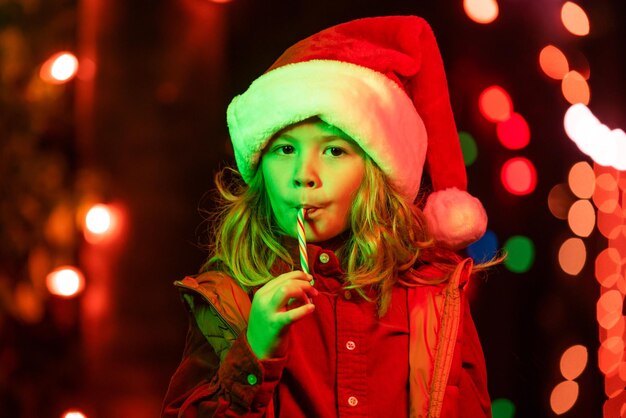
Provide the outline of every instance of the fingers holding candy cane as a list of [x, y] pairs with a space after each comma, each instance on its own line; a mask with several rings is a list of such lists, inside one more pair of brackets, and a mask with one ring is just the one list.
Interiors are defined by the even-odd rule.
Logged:
[[252, 350], [259, 359], [263, 359], [280, 356], [285, 352], [286, 332], [289, 325], [312, 313], [316, 307], [309, 300], [318, 294], [317, 290], [310, 285], [311, 276], [299, 271], [293, 271], [281, 275], [268, 282], [255, 293], [252, 304], [247, 332], [248, 341]]

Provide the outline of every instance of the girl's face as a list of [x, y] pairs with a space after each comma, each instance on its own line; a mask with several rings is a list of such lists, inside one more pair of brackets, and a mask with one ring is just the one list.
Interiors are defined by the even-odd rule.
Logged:
[[340, 130], [319, 120], [310, 120], [289, 127], [278, 133], [265, 148], [260, 164], [266, 188], [274, 215], [281, 229], [289, 236], [296, 237], [297, 208], [303, 207], [307, 209], [305, 227], [307, 240], [313, 242], [323, 241], [334, 237], [348, 229], [350, 211], [354, 197], [364, 177], [365, 171], [365, 163], [362, 149]]

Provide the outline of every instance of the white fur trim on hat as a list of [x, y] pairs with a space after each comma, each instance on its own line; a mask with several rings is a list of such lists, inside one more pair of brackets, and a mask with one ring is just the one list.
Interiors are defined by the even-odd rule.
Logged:
[[452, 249], [459, 249], [479, 239], [485, 233], [487, 225], [487, 215], [480, 201], [466, 192], [455, 188], [450, 188], [431, 193], [428, 198], [424, 210], [430, 232], [434, 239]]
[[383, 74], [368, 68], [345, 62], [330, 60], [312, 60], [283, 66], [266, 73], [254, 81], [247, 91], [233, 99], [227, 110], [227, 120], [238, 168], [247, 183], [254, 174], [262, 151], [274, 134], [286, 127], [314, 116], [340, 129], [357, 142], [406, 197], [413, 201], [418, 194], [427, 147], [426, 129], [411, 100], [400, 86]]

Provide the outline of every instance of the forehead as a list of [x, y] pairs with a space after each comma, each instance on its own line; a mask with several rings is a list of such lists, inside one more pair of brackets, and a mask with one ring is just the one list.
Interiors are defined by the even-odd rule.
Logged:
[[279, 138], [286, 139], [321, 139], [325, 140], [330, 139], [342, 139], [356, 145], [358, 144], [354, 140], [340, 129], [317, 118], [312, 118], [301, 122], [294, 124], [288, 126], [278, 132], [271, 138], [270, 142]]

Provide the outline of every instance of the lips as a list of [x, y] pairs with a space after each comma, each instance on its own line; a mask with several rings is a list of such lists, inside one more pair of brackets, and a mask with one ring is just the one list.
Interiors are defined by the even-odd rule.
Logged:
[[304, 203], [306, 204], [300, 204], [297, 208], [301, 207], [305, 209], [305, 216], [308, 220], [309, 219], [323, 206], [321, 205], [316, 205], [310, 204]]

